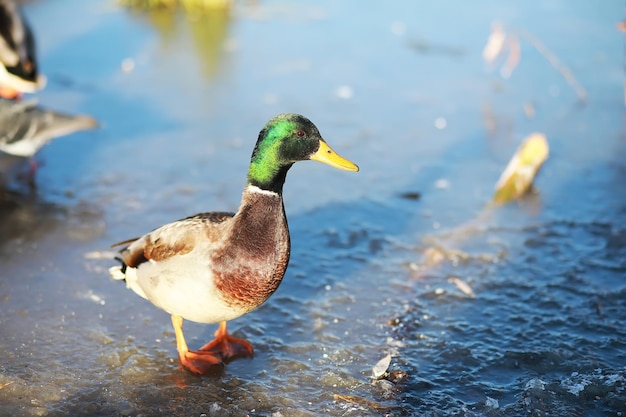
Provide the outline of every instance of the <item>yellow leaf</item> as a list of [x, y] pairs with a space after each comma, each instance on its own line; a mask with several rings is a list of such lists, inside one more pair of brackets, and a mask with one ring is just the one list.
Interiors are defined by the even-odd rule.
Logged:
[[495, 203], [505, 203], [511, 200], [518, 198], [528, 191], [532, 184], [537, 173], [549, 154], [549, 147], [545, 135], [538, 133], [533, 133], [523, 143], [512, 158], [497, 183], [494, 198]]
[[492, 25], [492, 29], [486, 44], [483, 50], [483, 58], [488, 64], [492, 64], [504, 49], [505, 45], [506, 35], [503, 29], [501, 24], [498, 22], [494, 22]]

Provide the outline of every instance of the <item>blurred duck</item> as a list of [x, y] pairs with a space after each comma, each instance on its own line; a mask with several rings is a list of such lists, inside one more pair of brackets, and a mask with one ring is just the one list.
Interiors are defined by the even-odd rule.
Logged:
[[30, 28], [24, 19], [15, 3], [11, 0], [0, 0], [0, 97], [12, 99], [17, 98], [23, 93], [33, 93], [45, 86], [46, 80], [44, 76], [39, 74], [35, 51], [35, 44], [34, 37]]
[[[31, 182], [36, 168], [33, 157], [43, 146], [54, 138], [72, 133], [77, 131], [95, 128], [99, 125], [94, 118], [83, 115], [70, 115], [56, 112], [37, 106], [35, 101], [19, 101], [0, 98], [0, 160], [18, 160], [22, 158], [30, 158], [31, 166]], [[6, 161], [0, 164], [0, 176], [8, 176], [9, 165]]]

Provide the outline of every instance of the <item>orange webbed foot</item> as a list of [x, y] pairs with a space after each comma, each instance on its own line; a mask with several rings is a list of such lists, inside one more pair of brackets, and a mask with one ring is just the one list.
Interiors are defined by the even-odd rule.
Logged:
[[185, 340], [182, 328], [183, 321], [182, 317], [173, 315], [172, 318], [172, 323], [176, 334], [177, 348], [179, 356], [179, 360], [182, 366], [191, 372], [200, 375], [221, 370], [223, 369], [224, 365], [220, 356], [212, 352], [196, 351], [189, 350]]
[[254, 354], [253, 346], [246, 340], [230, 336], [227, 330], [226, 322], [221, 322], [215, 333], [215, 339], [205, 345], [199, 349], [199, 352], [205, 352], [210, 354], [219, 355], [224, 362], [229, 362], [239, 358], [248, 357], [252, 357]]
[[211, 352], [193, 351], [189, 350], [183, 353], [179, 353], [179, 361], [184, 368], [195, 374], [201, 375], [213, 372], [220, 371], [225, 367], [220, 357]]

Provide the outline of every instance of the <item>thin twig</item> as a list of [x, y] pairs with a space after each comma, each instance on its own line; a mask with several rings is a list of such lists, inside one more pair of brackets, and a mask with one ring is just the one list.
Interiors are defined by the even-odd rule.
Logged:
[[521, 30], [517, 30], [517, 33], [528, 41], [532, 46], [536, 48], [539, 53], [547, 59], [550, 63], [565, 79], [573, 88], [581, 101], [586, 102], [587, 100], [587, 95], [586, 91], [575, 78], [570, 70], [558, 59], [556, 55], [552, 52], [538, 39], [526, 32]]
[[6, 383], [5, 383], [1, 385], [0, 386], [0, 390], [4, 389], [5, 388], [13, 383], [13, 381], [11, 381]]

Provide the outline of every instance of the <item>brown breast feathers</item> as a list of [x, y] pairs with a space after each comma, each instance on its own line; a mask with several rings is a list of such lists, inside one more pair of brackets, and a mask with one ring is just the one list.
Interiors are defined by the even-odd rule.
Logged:
[[214, 275], [216, 287], [224, 294], [223, 298], [228, 304], [251, 310], [263, 303], [278, 287], [284, 275], [289, 261], [290, 245], [288, 228], [281, 196], [258, 193], [245, 193], [242, 205], [234, 219], [232, 234], [223, 247], [213, 253]]

